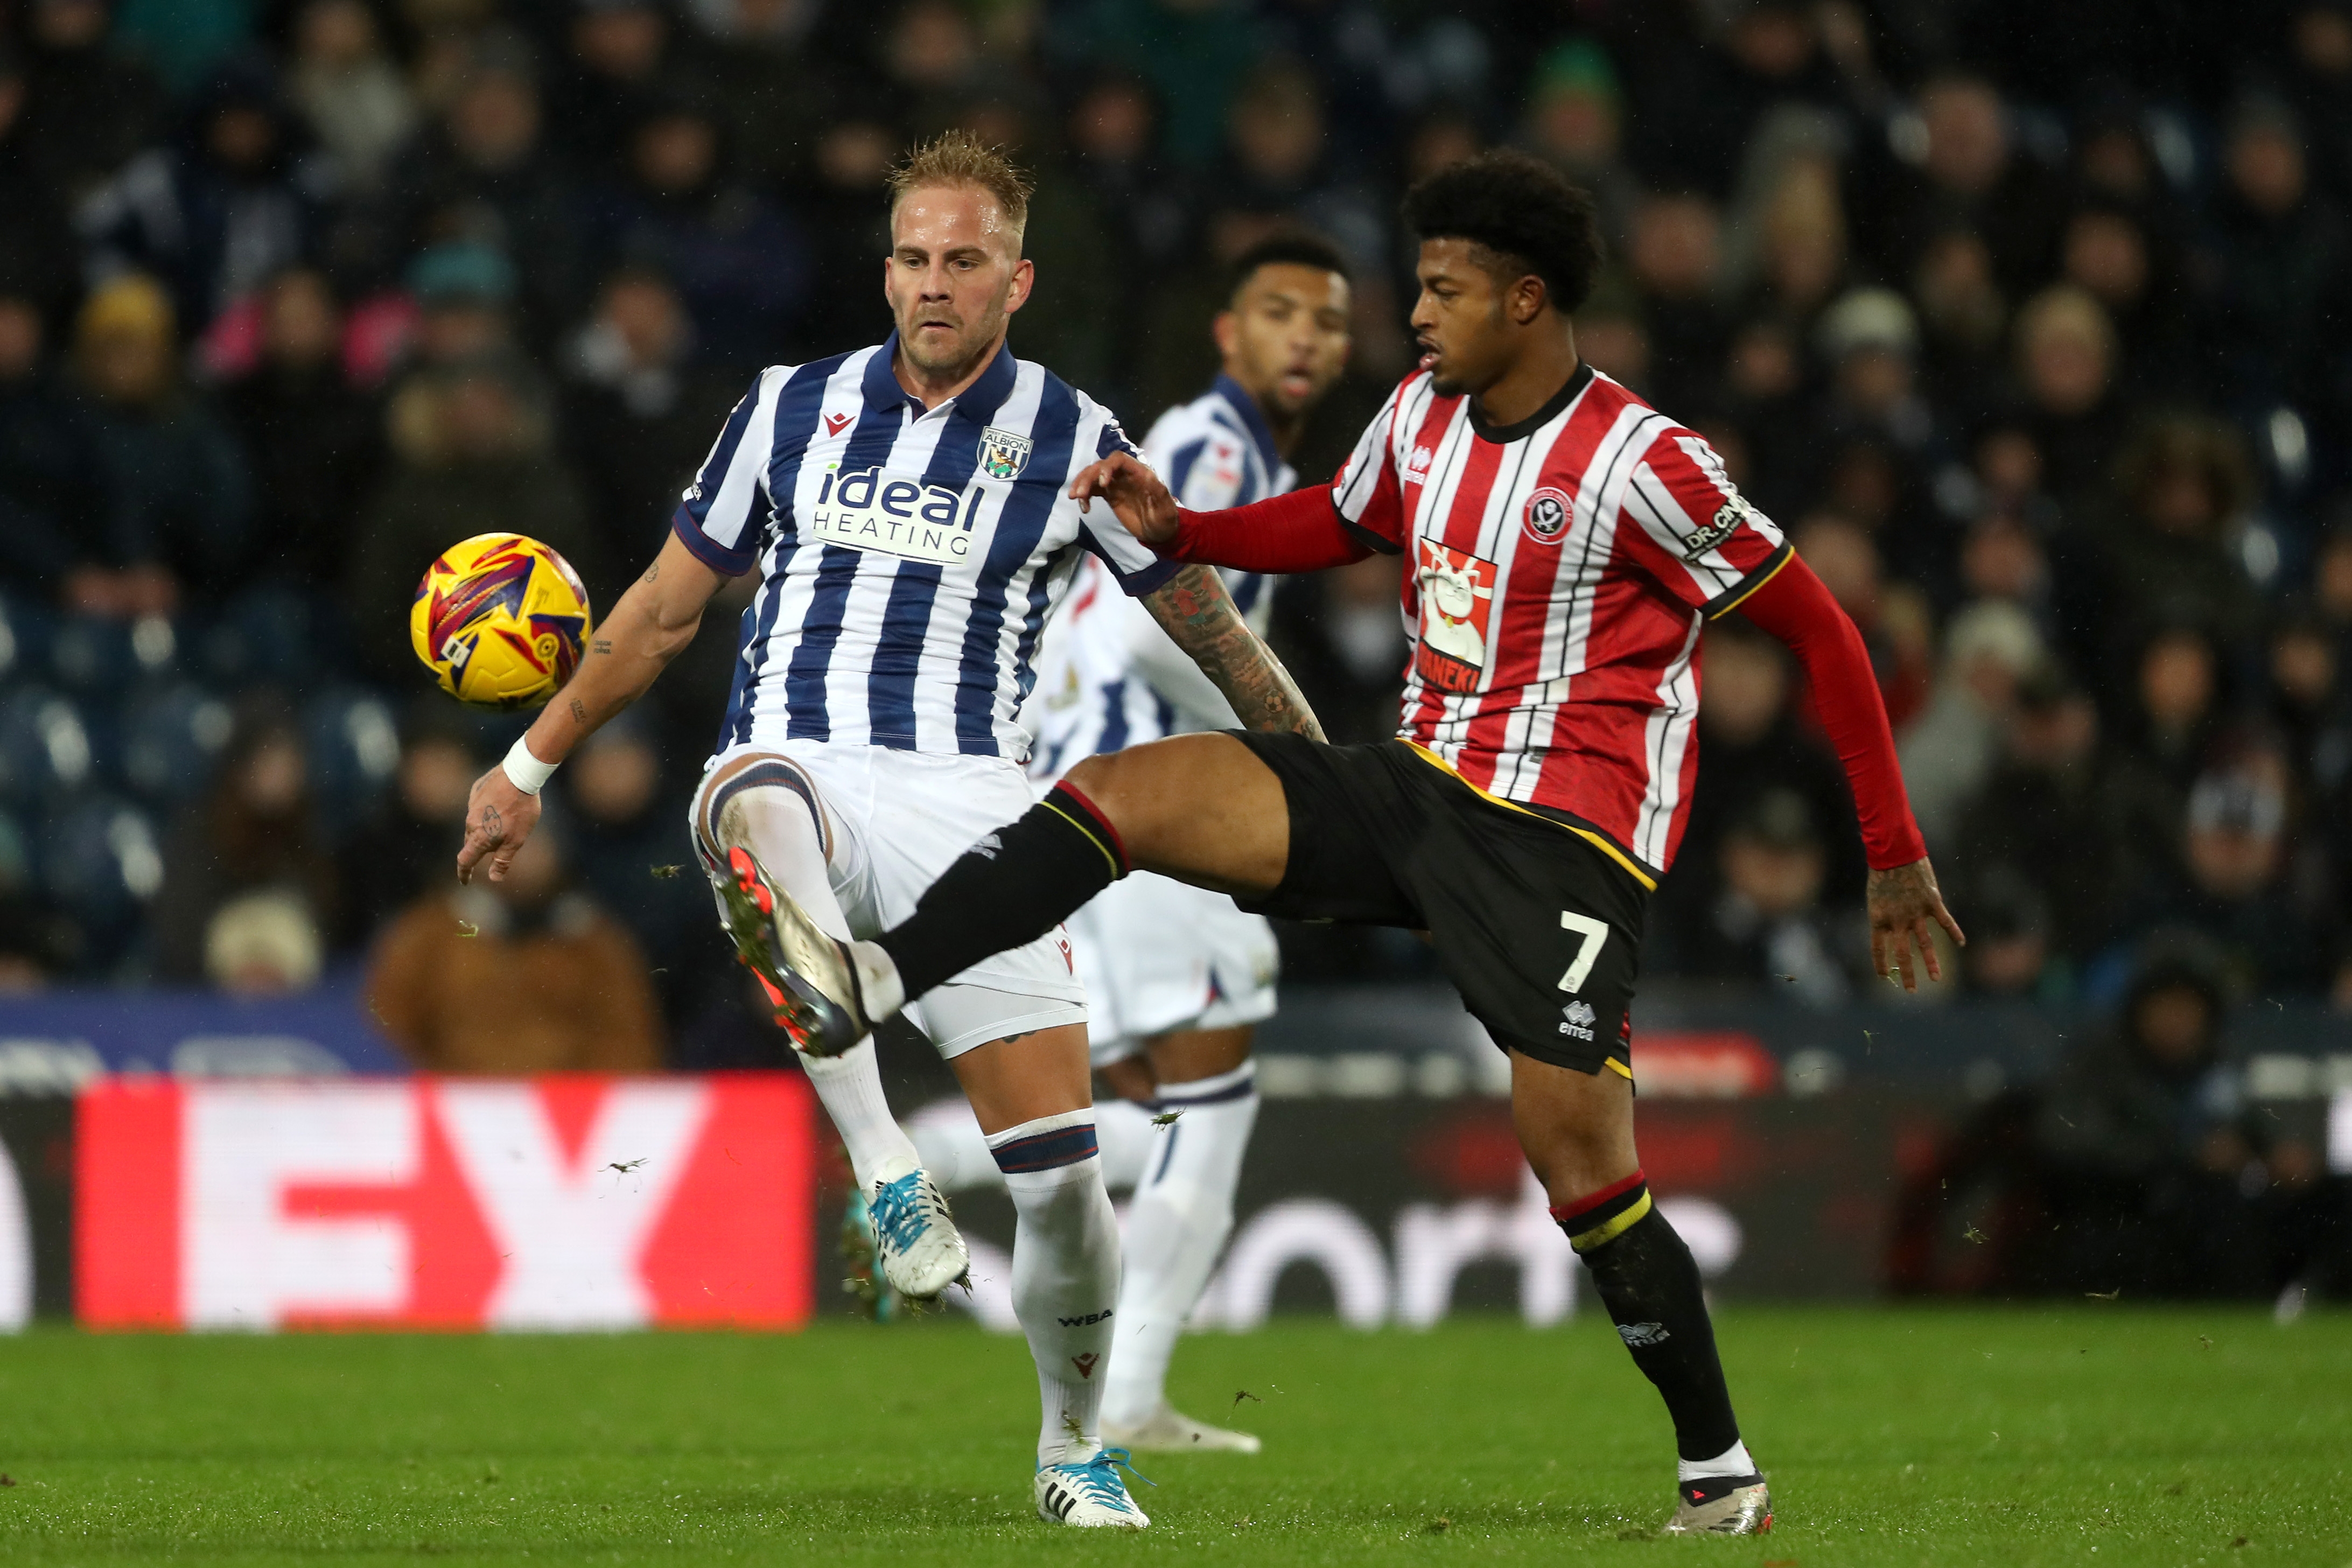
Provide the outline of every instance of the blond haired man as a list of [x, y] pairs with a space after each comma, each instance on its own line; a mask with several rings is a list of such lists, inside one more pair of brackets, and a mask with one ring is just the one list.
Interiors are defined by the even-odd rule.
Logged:
[[[1009, 325], [1035, 282], [1022, 246], [1030, 185], [1000, 153], [954, 132], [914, 151], [893, 174], [885, 291], [897, 329], [885, 343], [803, 365], [769, 368], [735, 410], [673, 519], [671, 539], [598, 631], [580, 672], [472, 795], [459, 875], [486, 861], [496, 880], [538, 816], [537, 788], [584, 736], [641, 693], [688, 639], [724, 578], [758, 569], [727, 719], [692, 811], [693, 837], [744, 960], [769, 983], [781, 1022], [805, 1047], [817, 1022], [782, 984], [801, 956], [782, 950], [773, 913], [786, 892], [837, 940], [870, 935], [908, 916], [923, 889], [961, 853], [1028, 810], [1027, 736], [1015, 721], [1039, 633], [1086, 551], [1097, 556], [1255, 728], [1320, 733], [1294, 685], [1244, 622], [1213, 569], [1162, 564], [1108, 513], [1068, 498], [1076, 476], [1131, 443], [1102, 406], [1007, 347]], [[1056, 931], [955, 974], [919, 1000], [920, 1024], [962, 1083], [1019, 1214], [1012, 1294], [1037, 1366], [1043, 1406], [1032, 1500], [1049, 1522], [1145, 1526], [1097, 1431], [1118, 1285], [1118, 1236], [1101, 1175], [1090, 1099], [1084, 994]], [[886, 1274], [908, 1296], [934, 1297], [964, 1271], [964, 1251], [941, 1199], [887, 1109], [869, 1043], [832, 1059], [805, 1058], [872, 1207]]]

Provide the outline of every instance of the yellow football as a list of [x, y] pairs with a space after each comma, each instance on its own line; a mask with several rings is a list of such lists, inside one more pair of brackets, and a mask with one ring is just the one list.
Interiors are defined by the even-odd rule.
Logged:
[[572, 677], [583, 655], [593, 623], [588, 595], [575, 572], [554, 549], [525, 536], [495, 532], [467, 539], [436, 557], [421, 579], [411, 611], [412, 642], [417, 656], [445, 691], [470, 706], [504, 711], [541, 705]]

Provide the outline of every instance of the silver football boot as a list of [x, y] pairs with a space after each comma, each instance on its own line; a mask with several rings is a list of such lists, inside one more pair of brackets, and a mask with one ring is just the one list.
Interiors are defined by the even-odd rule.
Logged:
[[1676, 1511], [1661, 1533], [1667, 1536], [1698, 1534], [1752, 1535], [1769, 1532], [1772, 1522], [1772, 1508], [1768, 1483], [1760, 1474], [1737, 1479], [1727, 1490], [1718, 1491], [1704, 1481], [1685, 1481], [1679, 1486]]

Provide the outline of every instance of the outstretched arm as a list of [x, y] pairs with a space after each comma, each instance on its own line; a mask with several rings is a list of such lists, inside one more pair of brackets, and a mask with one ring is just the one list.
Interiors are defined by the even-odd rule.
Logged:
[[1247, 626], [1214, 569], [1202, 565], [1186, 565], [1160, 588], [1142, 597], [1142, 604], [1175, 644], [1189, 655], [1224, 697], [1244, 726], [1253, 730], [1296, 732], [1318, 741], [1325, 739], [1321, 727], [1284, 666]]
[[1916, 992], [1919, 959], [1932, 978], [1943, 978], [1931, 935], [1938, 924], [1963, 946], [1967, 939], [1946, 907], [1908, 804], [1882, 699], [1859, 631], [1809, 566], [1792, 554], [1776, 573], [1736, 605], [1754, 624], [1791, 648], [1806, 670], [1817, 714], [1841, 757], [1855, 800], [1870, 868], [1866, 889], [1874, 971]]
[[1209, 511], [1183, 510], [1150, 467], [1122, 451], [1087, 468], [1072, 484], [1071, 496], [1083, 501], [1105, 500], [1129, 531], [1163, 556], [1256, 572], [1296, 573], [1347, 564], [1390, 547], [1347, 522], [1332, 502], [1328, 486], [1312, 486], [1244, 506]]
[[[593, 629], [588, 652], [572, 680], [550, 701], [523, 738], [530, 755], [546, 765], [560, 763], [590, 734], [644, 693], [669, 661], [692, 640], [706, 605], [727, 579], [698, 559], [674, 532], [646, 573], [623, 595], [603, 624]], [[538, 795], [518, 787], [501, 762], [478, 779], [469, 797], [465, 840], [457, 858], [457, 879], [468, 882], [476, 865], [488, 857], [489, 879], [499, 881], [541, 815]]]

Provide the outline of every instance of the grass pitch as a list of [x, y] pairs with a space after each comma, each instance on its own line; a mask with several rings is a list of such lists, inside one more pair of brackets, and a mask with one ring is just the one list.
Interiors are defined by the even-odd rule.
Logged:
[[1990, 1563], [2352, 1565], [2352, 1317], [2316, 1313], [2284, 1330], [2259, 1315], [2085, 1306], [2054, 1310], [1724, 1310], [1719, 1328], [1750, 1441], [1774, 1479], [1780, 1525], [1762, 1541], [1663, 1542], [1648, 1538], [1669, 1509], [1671, 1440], [1661, 1409], [1597, 1314], [1542, 1333], [1503, 1321], [1456, 1321], [1434, 1332], [1361, 1334], [1297, 1320], [1252, 1336], [1191, 1338], [1178, 1355], [1175, 1394], [1188, 1409], [1261, 1431], [1264, 1457], [1146, 1457], [1143, 1536], [1052, 1529], [1030, 1517], [1027, 1482], [1035, 1405], [1025, 1346], [951, 1322], [885, 1330], [835, 1323], [793, 1338], [100, 1337], [49, 1331], [0, 1344], [0, 1558], [11, 1563], [667, 1563], [1006, 1564], [1072, 1560], [1221, 1563], [1656, 1563], [1694, 1553], [1754, 1567]]

